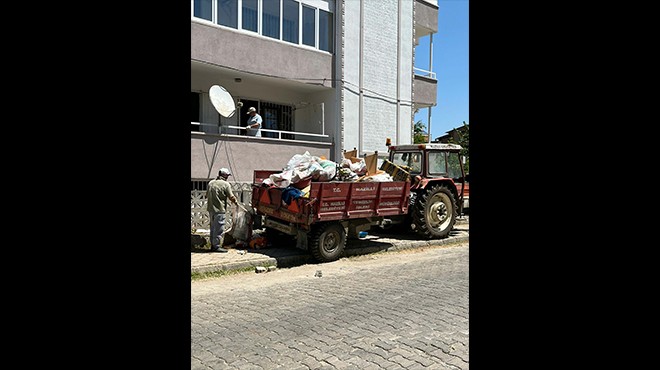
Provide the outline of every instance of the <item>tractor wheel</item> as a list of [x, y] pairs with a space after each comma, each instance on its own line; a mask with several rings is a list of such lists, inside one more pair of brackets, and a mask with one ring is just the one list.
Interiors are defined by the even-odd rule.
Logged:
[[346, 233], [344, 228], [338, 223], [326, 223], [315, 227], [310, 236], [309, 243], [309, 249], [315, 259], [320, 262], [329, 262], [334, 261], [340, 258], [344, 251], [346, 243]]
[[455, 223], [457, 215], [457, 208], [456, 201], [452, 193], [447, 187], [440, 185], [436, 185], [419, 195], [416, 203], [412, 211], [413, 221], [416, 232], [426, 239], [447, 238]]

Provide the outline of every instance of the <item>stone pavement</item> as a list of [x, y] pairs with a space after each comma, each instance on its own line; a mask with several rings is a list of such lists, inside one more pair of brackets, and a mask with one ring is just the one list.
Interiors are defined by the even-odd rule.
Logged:
[[[289, 247], [272, 247], [261, 249], [238, 249], [228, 248], [228, 253], [211, 253], [208, 247], [191, 247], [191, 273], [202, 273], [218, 271], [229, 271], [260, 266], [290, 267], [311, 263], [319, 263], [314, 260], [309, 252], [298, 249], [293, 245]], [[344, 256], [362, 255], [376, 252], [442, 245], [452, 243], [469, 241], [469, 216], [459, 217], [448, 238], [433, 240], [419, 240], [413, 232], [404, 235], [388, 233], [373, 226], [365, 238], [355, 240], [349, 239], [346, 245]]]

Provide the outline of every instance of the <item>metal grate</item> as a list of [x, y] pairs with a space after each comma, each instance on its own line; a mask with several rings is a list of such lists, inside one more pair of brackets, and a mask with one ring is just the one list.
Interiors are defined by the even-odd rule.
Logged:
[[[262, 128], [269, 128], [284, 131], [293, 131], [292, 114], [292, 106], [272, 103], [262, 101], [260, 105], [264, 121]], [[282, 139], [294, 139], [293, 134], [282, 134]], [[262, 136], [269, 136], [264, 134], [271, 134], [271, 137], [276, 137], [274, 133], [269, 133], [263, 132]]]

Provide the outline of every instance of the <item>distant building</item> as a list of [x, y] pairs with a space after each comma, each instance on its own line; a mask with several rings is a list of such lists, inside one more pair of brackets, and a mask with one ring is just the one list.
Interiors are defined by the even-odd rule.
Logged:
[[448, 131], [445, 135], [435, 138], [433, 142], [445, 143], [449, 143], [451, 138], [452, 140], [453, 138], [453, 142], [458, 142], [460, 138], [460, 134], [461, 135], [468, 131], [469, 127], [469, 125], [464, 125], [462, 126]]

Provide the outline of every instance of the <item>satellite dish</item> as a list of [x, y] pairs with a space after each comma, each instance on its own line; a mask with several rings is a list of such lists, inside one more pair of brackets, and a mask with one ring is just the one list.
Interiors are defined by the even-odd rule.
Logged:
[[236, 106], [232, 97], [225, 88], [217, 85], [214, 85], [210, 88], [209, 93], [210, 99], [213, 105], [220, 115], [229, 118], [233, 116], [236, 110]]

